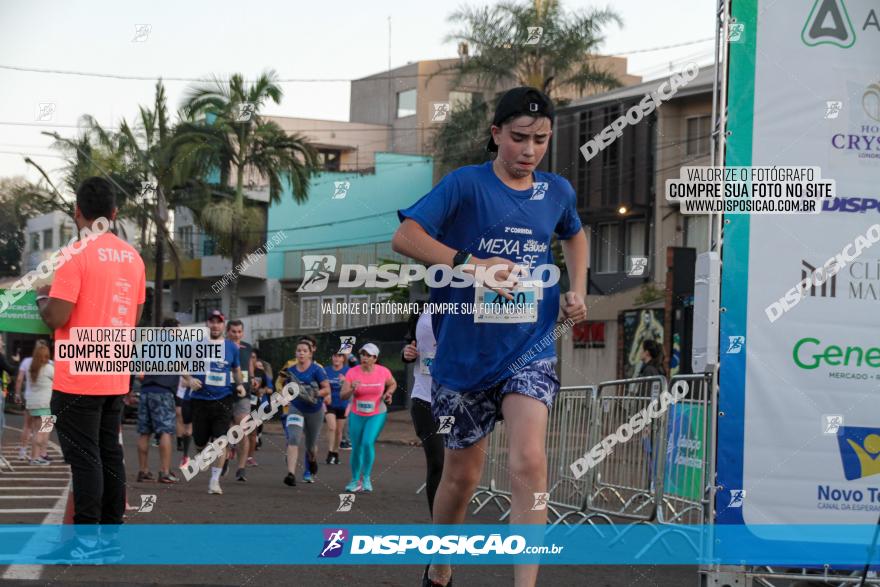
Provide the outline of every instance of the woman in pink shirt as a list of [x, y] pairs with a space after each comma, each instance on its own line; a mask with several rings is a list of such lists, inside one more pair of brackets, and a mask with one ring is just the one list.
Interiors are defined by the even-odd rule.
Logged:
[[389, 404], [397, 385], [391, 373], [386, 367], [377, 364], [379, 349], [375, 344], [367, 343], [360, 350], [360, 364], [347, 372], [340, 395], [343, 400], [351, 398], [349, 422], [349, 433], [352, 445], [351, 465], [352, 479], [344, 490], [354, 492], [372, 492], [372, 485], [370, 477], [375, 458], [375, 450], [374, 445], [384, 425], [387, 413], [387, 409], [385, 404]]

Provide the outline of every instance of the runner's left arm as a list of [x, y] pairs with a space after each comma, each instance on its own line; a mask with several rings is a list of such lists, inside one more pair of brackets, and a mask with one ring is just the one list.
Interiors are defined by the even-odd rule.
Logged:
[[561, 241], [566, 266], [570, 279], [570, 290], [566, 293], [564, 302], [562, 306], [563, 314], [576, 323], [586, 319], [586, 307], [584, 301], [586, 297], [586, 280], [588, 252], [587, 239], [582, 228], [576, 234], [569, 238]]
[[397, 384], [395, 379], [391, 376], [385, 381], [385, 391], [383, 395], [383, 399], [385, 402], [390, 404], [393, 395], [397, 388]]

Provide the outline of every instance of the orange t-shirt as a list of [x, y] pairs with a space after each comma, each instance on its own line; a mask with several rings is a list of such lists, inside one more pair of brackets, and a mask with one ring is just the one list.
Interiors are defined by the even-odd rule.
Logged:
[[[82, 251], [74, 255], [57, 269], [49, 295], [75, 304], [69, 319], [65, 325], [55, 330], [55, 341], [68, 340], [70, 329], [76, 327], [136, 327], [137, 306], [145, 301], [145, 268], [141, 255], [130, 245], [108, 231], [84, 245]], [[129, 392], [129, 374], [71, 374], [70, 361], [56, 361], [53, 389], [68, 393], [90, 395], [119, 395]]]

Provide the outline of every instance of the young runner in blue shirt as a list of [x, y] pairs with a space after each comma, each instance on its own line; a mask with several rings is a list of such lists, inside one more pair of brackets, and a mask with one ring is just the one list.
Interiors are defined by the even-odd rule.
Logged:
[[[546, 509], [533, 510], [534, 494], [546, 492], [545, 436], [549, 409], [560, 385], [555, 373], [555, 345], [544, 338], [554, 330], [560, 307], [558, 284], [549, 285], [552, 235], [560, 239], [572, 288], [563, 296], [562, 315], [574, 324], [587, 318], [585, 306], [587, 243], [576, 208], [576, 195], [569, 181], [555, 174], [535, 171], [545, 154], [552, 132], [553, 105], [548, 96], [531, 87], [513, 88], [500, 99], [493, 120], [488, 149], [498, 153], [493, 161], [454, 170], [414, 205], [398, 213], [402, 223], [391, 241], [394, 251], [429, 265], [462, 266], [469, 273], [501, 265], [494, 277], [508, 287], [462, 287], [432, 287], [431, 303], [476, 304], [474, 313], [434, 314], [432, 327], [437, 339], [437, 350], [432, 366], [432, 413], [441, 424], [447, 415], [455, 418], [445, 437], [444, 468], [432, 511], [434, 524], [463, 524], [467, 506], [481, 475], [488, 438], [497, 420], [504, 417], [508, 434], [512, 489], [511, 524], [546, 524]], [[449, 565], [434, 564], [424, 571], [423, 585], [447, 585], [453, 574]], [[516, 585], [535, 584], [538, 565], [521, 565], [514, 568]], [[533, 271], [543, 265], [543, 271], [525, 283], [517, 266]], [[534, 278], [546, 283], [536, 288]]]
[[[219, 310], [214, 310], [208, 315], [207, 323], [212, 341], [224, 340], [224, 360], [210, 362], [209, 370], [202, 374], [193, 374], [193, 378], [202, 384], [193, 390], [190, 397], [192, 412], [193, 438], [197, 453], [202, 451], [209, 442], [226, 435], [233, 417], [233, 404], [234, 396], [240, 398], [246, 397], [246, 391], [243, 384], [239, 360], [239, 347], [228, 339], [223, 339], [225, 318]], [[223, 494], [219, 480], [226, 461], [226, 451], [222, 450], [212, 465], [209, 486], [209, 494]]]
[[330, 384], [331, 394], [325, 401], [327, 408], [325, 415], [325, 422], [327, 426], [328, 447], [327, 464], [339, 464], [339, 445], [341, 440], [342, 430], [347, 418], [347, 409], [350, 401], [340, 399], [340, 394], [344, 380], [349, 368], [346, 364], [346, 355], [342, 353], [334, 353], [331, 358], [331, 366], [324, 366]]

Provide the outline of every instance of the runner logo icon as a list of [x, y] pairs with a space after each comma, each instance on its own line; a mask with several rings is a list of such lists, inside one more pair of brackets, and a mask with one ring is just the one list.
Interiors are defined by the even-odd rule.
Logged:
[[318, 558], [326, 558], [337, 557], [341, 555], [344, 549], [344, 543], [349, 534], [343, 529], [323, 529], [324, 539], [323, 548]]
[[742, 508], [742, 506], [746, 492], [745, 490], [731, 490], [730, 495], [730, 501], [727, 507], [730, 508]]
[[802, 31], [802, 41], [808, 46], [815, 46], [825, 44], [835, 45], [842, 48], [848, 48], [853, 46], [856, 40], [855, 31], [843, 0], [815, 0], [813, 7], [809, 14]]
[[533, 191], [530, 200], [543, 200], [546, 194], [549, 185], [548, 182], [533, 182]]
[[303, 280], [297, 291], [300, 292], [321, 292], [325, 290], [329, 281], [330, 276], [336, 268], [336, 258], [331, 255], [303, 255], [304, 275]]
[[455, 416], [441, 416], [439, 419], [439, 425], [437, 431], [438, 434], [448, 434], [451, 430], [455, 420]]
[[739, 354], [744, 346], [745, 338], [744, 336], [729, 336], [729, 345], [727, 350], [727, 354]]

